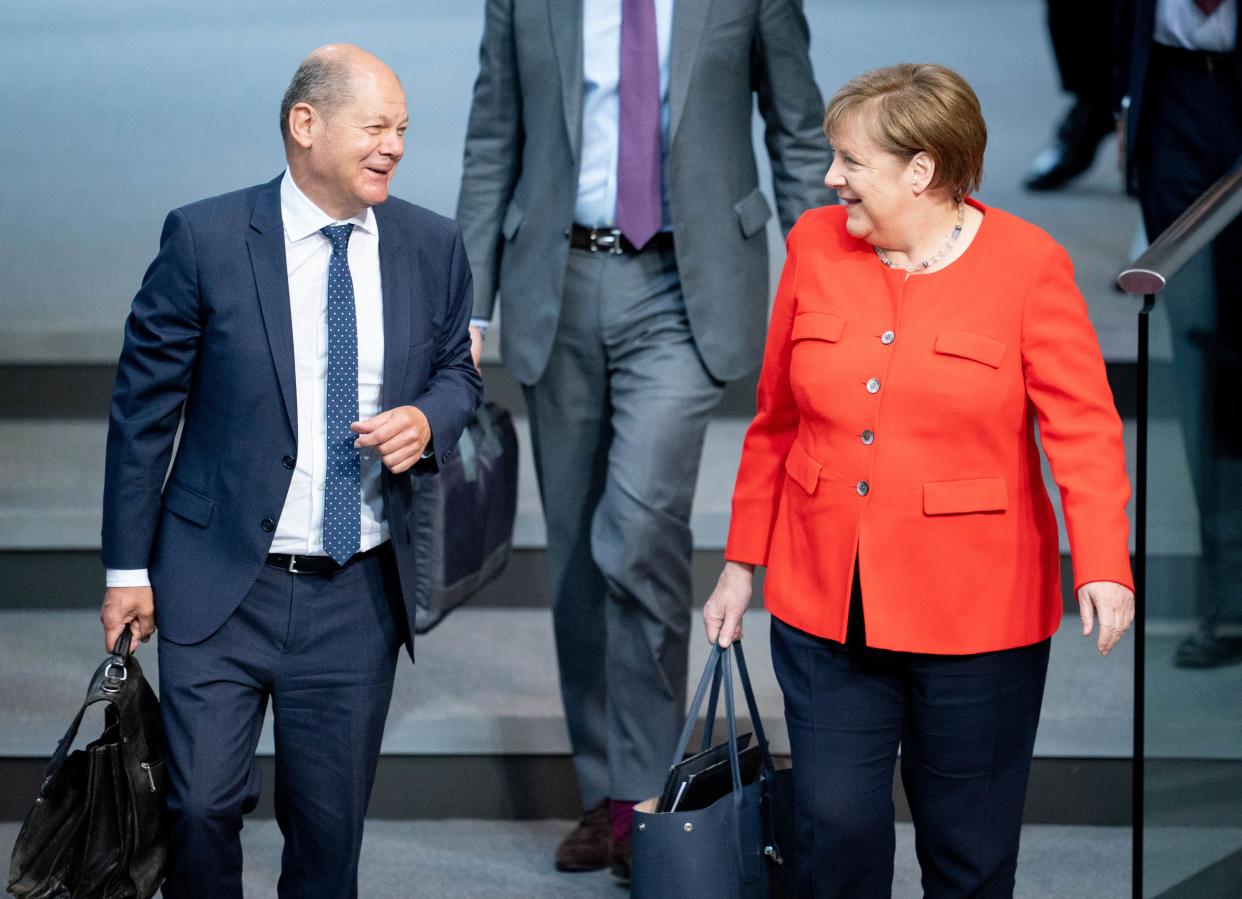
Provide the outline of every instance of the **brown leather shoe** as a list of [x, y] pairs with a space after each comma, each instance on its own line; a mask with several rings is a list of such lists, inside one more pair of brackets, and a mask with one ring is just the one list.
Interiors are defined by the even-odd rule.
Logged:
[[629, 884], [631, 877], [631, 859], [632, 837], [628, 837], [623, 841], [613, 841], [611, 855], [611, 874], [625, 884]]
[[595, 871], [609, 867], [612, 861], [611, 823], [609, 802], [606, 798], [598, 805], [586, 811], [575, 828], [559, 845], [555, 854], [555, 866], [558, 871], [573, 872]]

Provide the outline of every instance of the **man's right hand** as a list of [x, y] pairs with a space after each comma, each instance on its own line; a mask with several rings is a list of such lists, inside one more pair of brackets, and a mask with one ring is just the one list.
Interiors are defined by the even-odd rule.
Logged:
[[152, 588], [148, 586], [138, 587], [113, 587], [106, 590], [100, 616], [104, 631], [105, 651], [110, 653], [123, 630], [128, 626], [131, 632], [131, 650], [136, 649], [138, 643], [148, 640], [154, 631], [154, 601]]

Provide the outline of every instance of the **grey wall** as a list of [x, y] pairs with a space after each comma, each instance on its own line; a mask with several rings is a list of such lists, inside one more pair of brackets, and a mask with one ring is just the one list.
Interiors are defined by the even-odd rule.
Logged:
[[[395, 193], [447, 214], [453, 211], [482, 17], [483, 0], [352, 0], [345, 2], [203, 0], [9, 0], [0, 6], [0, 331], [0, 364], [114, 360], [129, 299], [155, 250], [164, 213], [179, 204], [274, 177], [283, 167], [276, 118], [280, 95], [298, 61], [312, 47], [333, 40], [357, 42], [389, 61], [405, 82], [412, 118], [406, 159], [394, 181]], [[1047, 225], [1080, 256], [1098, 252], [1104, 269], [1117, 265], [1129, 242], [1131, 224], [1118, 227], [1116, 189], [1078, 195], [1057, 206], [1023, 195], [1016, 185], [1029, 156], [1046, 139], [1060, 104], [1039, 0], [945, 0], [932, 8], [901, 0], [850, 3], [843, 0], [807, 0], [817, 77], [826, 92], [863, 69], [906, 59], [940, 61], [959, 68], [978, 89], [993, 132], [983, 197]], [[780, 234], [771, 234], [779, 266]]]

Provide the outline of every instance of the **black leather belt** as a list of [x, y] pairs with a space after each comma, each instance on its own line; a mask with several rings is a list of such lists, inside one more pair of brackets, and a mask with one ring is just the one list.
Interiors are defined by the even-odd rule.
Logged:
[[604, 252], [616, 255], [630, 255], [649, 250], [671, 249], [673, 245], [672, 232], [659, 232], [641, 249], [636, 247], [616, 228], [590, 227], [574, 224], [570, 231], [570, 244], [571, 248], [588, 250], [592, 252]]
[[269, 554], [265, 561], [267, 565], [284, 569], [292, 574], [330, 576], [357, 562], [377, 554], [388, 544], [385, 542], [369, 550], [354, 554], [343, 566], [327, 555], [309, 555]]
[[1216, 79], [1232, 78], [1236, 76], [1238, 64], [1238, 57], [1236, 53], [1223, 53], [1193, 50], [1153, 43], [1152, 48], [1153, 59], [1157, 60], [1166, 65], [1195, 72]]

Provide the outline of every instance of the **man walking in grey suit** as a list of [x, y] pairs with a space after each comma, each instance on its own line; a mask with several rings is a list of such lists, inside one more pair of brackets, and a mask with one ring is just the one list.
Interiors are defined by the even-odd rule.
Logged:
[[502, 356], [525, 390], [546, 523], [555, 630], [562, 691], [585, 816], [556, 852], [560, 870], [612, 869], [627, 877], [632, 804], [660, 789], [684, 714], [691, 595], [689, 518], [706, 425], [727, 381], [748, 374], [760, 362], [767, 310], [768, 268], [765, 226], [772, 212], [760, 190], [752, 143], [752, 102], [757, 93], [782, 224], [787, 230], [803, 210], [829, 200], [822, 181], [830, 153], [820, 131], [823, 104], [808, 61], [808, 26], [796, 0], [488, 0], [458, 211], [476, 286], [473, 326], [482, 330], [490, 320], [497, 291], [503, 307]]

